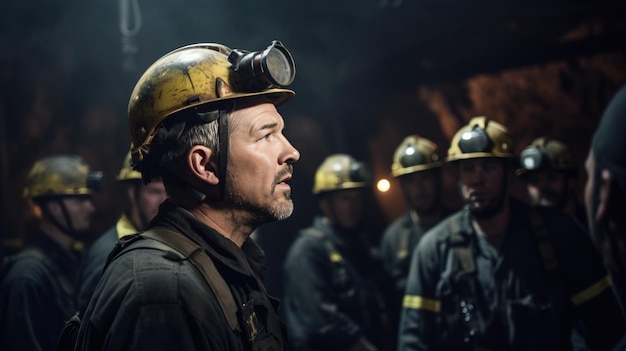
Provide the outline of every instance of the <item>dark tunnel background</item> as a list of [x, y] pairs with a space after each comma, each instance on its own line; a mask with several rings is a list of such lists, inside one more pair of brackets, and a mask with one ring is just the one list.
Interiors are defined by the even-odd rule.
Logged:
[[[455, 131], [473, 116], [485, 115], [508, 126], [517, 140], [517, 152], [537, 136], [550, 135], [566, 142], [582, 167], [592, 133], [609, 98], [626, 80], [626, 17], [624, 1], [609, 0], [477, 1], [441, 0], [293, 1], [107, 0], [7, 0], [0, 11], [0, 149], [1, 253], [13, 252], [32, 228], [34, 213], [21, 195], [26, 175], [34, 160], [53, 153], [75, 153], [84, 157], [93, 168], [105, 171], [109, 189], [94, 198], [98, 210], [94, 233], [101, 233], [114, 223], [122, 210], [114, 180], [130, 142], [125, 116], [129, 94], [142, 71], [158, 57], [179, 46], [197, 42], [217, 42], [237, 49], [262, 50], [274, 39], [279, 39], [290, 49], [296, 61], [295, 98], [279, 109], [287, 121], [285, 133], [301, 153], [292, 184], [296, 210], [290, 219], [261, 227], [257, 235], [268, 256], [270, 291], [280, 297], [280, 269], [283, 257], [297, 230], [308, 225], [318, 206], [311, 193], [314, 171], [328, 153], [345, 152], [370, 163], [377, 179], [387, 177], [394, 149], [407, 134], [418, 133], [438, 143], [443, 156]], [[375, 236], [407, 207], [392, 178], [392, 189], [386, 193], [373, 193], [371, 224]], [[445, 174], [445, 201], [451, 206], [458, 206], [456, 186], [452, 175]], [[519, 183], [512, 188], [521, 197]]]

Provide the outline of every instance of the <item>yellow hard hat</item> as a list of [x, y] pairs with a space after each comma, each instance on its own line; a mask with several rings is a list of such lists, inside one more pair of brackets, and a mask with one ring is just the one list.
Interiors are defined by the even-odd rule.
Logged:
[[42, 159], [35, 162], [27, 177], [27, 183], [23, 193], [25, 197], [33, 199], [45, 197], [69, 196], [78, 195], [92, 195], [93, 191], [101, 188], [103, 181], [103, 172], [90, 172], [89, 167], [79, 156], [73, 155], [54, 155]]
[[394, 154], [393, 162], [391, 168], [391, 172], [394, 177], [398, 177], [404, 175], [437, 167], [442, 166], [438, 153], [438, 148], [436, 144], [430, 140], [415, 134], [407, 136], [397, 148]]
[[520, 153], [520, 167], [517, 172], [519, 176], [527, 172], [543, 169], [555, 170], [566, 172], [575, 172], [576, 166], [570, 153], [567, 146], [562, 142], [545, 137], [540, 137], [535, 140]]
[[220, 110], [220, 102], [263, 95], [276, 105], [280, 104], [295, 94], [292, 90], [282, 89], [293, 81], [295, 74], [295, 64], [289, 51], [278, 41], [273, 41], [269, 47], [263, 51], [255, 52], [233, 49], [220, 44], [204, 43], [185, 46], [168, 53], [152, 64], [143, 74], [134, 88], [128, 106], [128, 114], [131, 137], [131, 154], [134, 165], [141, 163], [145, 155], [151, 152], [151, 143], [160, 124], [170, 116], [182, 111], [192, 109], [201, 112]]
[[361, 188], [369, 186], [371, 181], [371, 172], [363, 162], [356, 161], [352, 156], [345, 154], [334, 154], [327, 157], [318, 168], [315, 175], [313, 194], [317, 194], [344, 189]]
[[448, 154], [446, 159], [448, 162], [466, 159], [492, 157], [509, 158], [514, 157], [514, 142], [512, 137], [504, 126], [483, 116], [472, 118], [468, 124], [460, 129], [454, 136], [448, 150]]
[[142, 176], [141, 173], [133, 169], [131, 163], [131, 155], [130, 150], [126, 155], [124, 159], [122, 167], [119, 173], [116, 178], [117, 181], [119, 181], [142, 180]]

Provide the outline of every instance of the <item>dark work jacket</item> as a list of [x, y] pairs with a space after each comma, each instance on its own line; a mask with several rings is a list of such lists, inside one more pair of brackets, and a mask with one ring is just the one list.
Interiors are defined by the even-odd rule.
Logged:
[[316, 218], [312, 227], [302, 230], [288, 251], [283, 269], [284, 295], [284, 309], [289, 336], [294, 350], [349, 350], [362, 335], [378, 346], [380, 350], [384, 350], [387, 343], [385, 330], [381, 324], [381, 315], [385, 314], [378, 278], [378, 272], [382, 272], [381, 264], [371, 253], [368, 246], [360, 240], [355, 240], [349, 245], [338, 237], [330, 227], [320, 218]]
[[117, 223], [97, 239], [89, 248], [83, 257], [81, 264], [77, 289], [77, 304], [80, 311], [84, 312], [91, 296], [101, 276], [108, 257], [120, 237], [138, 232], [132, 225], [126, 216], [122, 216]]
[[[554, 271], [544, 268], [544, 261], [539, 253], [538, 239], [530, 223], [529, 206], [511, 198], [510, 218], [504, 242], [499, 253], [495, 252], [482, 236], [475, 234], [468, 209], [463, 209], [442, 222], [425, 235], [414, 251], [403, 306], [399, 337], [399, 350], [561, 350], [572, 349], [570, 338], [575, 319], [579, 318], [586, 329], [586, 341], [592, 350], [609, 350], [624, 332], [624, 323], [610, 288], [610, 283], [601, 261], [585, 231], [569, 217], [556, 210], [545, 208], [537, 209], [543, 219], [543, 228], [548, 231], [559, 269]], [[465, 248], [474, 266], [473, 273], [462, 267], [461, 251], [456, 248]]]
[[35, 233], [36, 241], [14, 256], [14, 260], [9, 262], [3, 269], [9, 269], [0, 275], [4, 276], [0, 288], [0, 347], [3, 351], [18, 350], [54, 350], [66, 320], [70, 319], [76, 311], [74, 300], [74, 283], [76, 279], [79, 256], [70, 254], [65, 251], [54, 241], [42, 233]]
[[[276, 310], [278, 302], [268, 296], [262, 283], [264, 279], [263, 253], [252, 239], [247, 239], [241, 248], [198, 220], [187, 211], [167, 201], [161, 205], [158, 216], [149, 225], [166, 227], [184, 234], [205, 249], [233, 293], [235, 300], [242, 310], [256, 313], [255, 325], [257, 334], [249, 347], [246, 333], [232, 331], [216, 298], [206, 281], [189, 260], [175, 260], [160, 250], [140, 248], [126, 252], [111, 262], [105, 270], [84, 315], [78, 337], [78, 350], [286, 350], [286, 335]], [[129, 247], [136, 245], [141, 246], [143, 239], [132, 242]], [[238, 313], [240, 328], [245, 325], [241, 317], [243, 313]]]
[[[388, 226], [383, 234], [380, 245], [380, 254], [383, 265], [394, 286], [391, 296], [391, 300], [387, 302], [388, 308], [390, 314], [393, 336], [397, 335], [397, 326], [400, 316], [401, 304], [404, 294], [406, 286], [406, 281], [410, 265], [411, 255], [420, 240], [429, 228], [425, 228], [419, 221], [416, 222], [411, 215], [411, 211], [407, 211], [395, 220]], [[454, 212], [449, 209], [445, 208], [441, 210], [442, 215], [441, 220]]]
[[[383, 265], [388, 274], [393, 280], [397, 294], [401, 296], [398, 299], [398, 306], [405, 291], [407, 277], [410, 265], [411, 255], [418, 242], [429, 228], [425, 228], [419, 222], [415, 222], [412, 217], [410, 211], [407, 211], [388, 226], [382, 236], [380, 247], [380, 253]], [[448, 209], [442, 209], [442, 220], [454, 212]]]

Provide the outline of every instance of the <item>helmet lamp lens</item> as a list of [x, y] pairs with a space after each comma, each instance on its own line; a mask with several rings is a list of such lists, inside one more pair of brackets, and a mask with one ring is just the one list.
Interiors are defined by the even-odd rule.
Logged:
[[266, 53], [262, 62], [264, 70], [268, 75], [270, 82], [275, 86], [287, 86], [292, 83], [295, 77], [295, 65], [291, 56], [287, 50], [282, 46], [278, 47], [278, 46], [273, 45], [264, 52]]
[[89, 172], [87, 175], [86, 182], [86, 186], [87, 188], [95, 191], [99, 191], [103, 189], [105, 180], [104, 179], [104, 175], [102, 171], [92, 171], [94, 172]]
[[404, 154], [400, 157], [399, 161], [403, 168], [424, 164], [428, 161], [425, 155], [414, 147], [410, 146], [405, 150]]
[[482, 129], [477, 128], [463, 133], [460, 138], [458, 145], [462, 153], [470, 153], [489, 152], [492, 146], [492, 142], [486, 132]]
[[349, 179], [353, 182], [368, 182], [371, 178], [370, 172], [364, 163], [360, 162], [355, 162], [350, 166], [349, 175]]
[[230, 55], [229, 60], [233, 66], [234, 70], [239, 73], [243, 81], [252, 78], [253, 83], [251, 83], [245, 88], [255, 90], [276, 87], [285, 87], [292, 83], [295, 77], [295, 63], [290, 53], [280, 41], [274, 40], [268, 48], [261, 52], [251, 52], [234, 49]]
[[528, 171], [536, 170], [540, 168], [542, 164], [543, 157], [542, 153], [539, 149], [535, 147], [531, 147], [523, 150], [520, 156], [522, 169], [523, 168]]

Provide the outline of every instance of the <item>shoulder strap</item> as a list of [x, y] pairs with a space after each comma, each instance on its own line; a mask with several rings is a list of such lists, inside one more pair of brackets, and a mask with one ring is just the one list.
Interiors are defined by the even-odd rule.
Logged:
[[162, 227], [153, 227], [140, 235], [162, 243], [174, 249], [180, 253], [194, 265], [202, 275], [217, 298], [221, 308], [232, 330], [237, 330], [239, 326], [237, 316], [238, 308], [231, 291], [226, 282], [217, 270], [211, 258], [206, 254], [202, 248], [187, 237], [178, 232]]
[[547, 275], [549, 280], [554, 281], [560, 268], [548, 230], [545, 224], [545, 220], [537, 207], [530, 207], [529, 210], [530, 223], [532, 228], [544, 269]]
[[412, 217], [411, 212], [409, 212], [408, 217], [408, 225], [401, 225], [399, 229], [399, 241], [396, 253], [396, 259], [401, 260], [408, 258], [410, 259], [409, 245], [411, 234], [411, 229], [416, 227]]
[[451, 246], [454, 253], [454, 259], [456, 260], [459, 270], [455, 277], [457, 280], [463, 276], [475, 273], [476, 269], [473, 253], [473, 245], [471, 239], [464, 237], [461, 233], [461, 224], [462, 216], [456, 216], [449, 219], [449, 229], [451, 233], [450, 240]]

